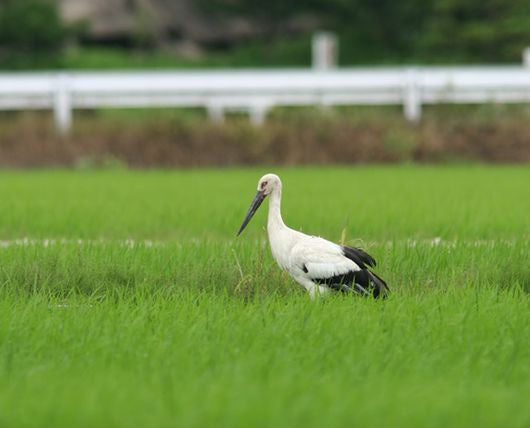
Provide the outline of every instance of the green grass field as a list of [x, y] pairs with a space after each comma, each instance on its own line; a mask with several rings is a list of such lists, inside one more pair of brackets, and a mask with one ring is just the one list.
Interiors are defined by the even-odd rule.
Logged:
[[[528, 294], [530, 287], [530, 169], [526, 167], [464, 165], [440, 167], [419, 166], [163, 171], [0, 171], [0, 427], [146, 427], [321, 427], [325, 426], [490, 427], [530, 427], [530, 318]], [[283, 214], [287, 224], [302, 231], [364, 247], [379, 261], [377, 272], [387, 280], [394, 294], [384, 302], [341, 296], [313, 301], [276, 267], [269, 252], [264, 228], [267, 209], [262, 209], [240, 238], [234, 237], [262, 174], [271, 170], [280, 174], [284, 183]]]

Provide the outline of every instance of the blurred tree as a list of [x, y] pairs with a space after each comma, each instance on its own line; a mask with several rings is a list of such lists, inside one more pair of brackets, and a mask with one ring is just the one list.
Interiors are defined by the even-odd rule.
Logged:
[[375, 2], [371, 0], [311, 0], [312, 5], [325, 26], [337, 32], [340, 37], [340, 50], [341, 62], [351, 64], [371, 62], [396, 62], [414, 56], [415, 48], [417, 41], [421, 36], [432, 10], [434, 0], [408, 0], [404, 2], [398, 2], [394, 0], [379, 0]]
[[55, 3], [44, 0], [0, 0], [0, 68], [25, 68], [57, 66], [60, 62], [61, 52], [69, 30], [62, 24]]
[[[400, 2], [395, 0], [268, 0], [194, 0], [186, 0], [189, 7], [197, 8], [209, 18], [205, 22], [216, 22], [216, 18], [229, 17], [218, 29], [217, 34], [231, 26], [252, 29], [217, 44], [203, 41], [202, 48], [216, 54], [220, 51], [225, 64], [254, 66], [277, 65], [310, 65], [310, 34], [317, 29], [335, 31], [339, 37], [339, 63], [345, 65], [388, 63], [444, 63], [519, 62], [522, 49], [530, 44], [530, 0], [409, 0]], [[36, 68], [60, 66], [65, 40], [84, 31], [81, 27], [66, 27], [60, 20], [57, 0], [0, 0], [0, 68]], [[129, 34], [136, 46], [142, 46], [149, 53], [156, 50], [160, 21], [150, 8], [156, 0], [131, 0], [126, 3], [133, 8], [142, 5], [137, 16], [136, 34]], [[165, 0], [162, 10], [170, 10], [167, 5], [173, 0]]]
[[478, 62], [503, 62], [520, 60], [522, 49], [530, 44], [530, 0], [440, 0], [434, 3], [434, 7], [423, 37], [419, 42], [418, 49], [423, 57], [436, 59], [438, 55], [449, 62], [469, 61]]
[[[351, 64], [378, 61], [382, 58], [391, 61], [411, 55], [414, 51], [416, 40], [423, 30], [434, 0], [409, 0], [405, 2], [397, 2], [393, 0], [380, 0], [376, 2], [372, 0], [305, 0], [294, 2], [271, 0], [265, 4], [258, 0], [201, 0], [202, 9], [209, 13], [240, 16], [250, 19], [265, 30], [268, 34], [268, 40], [284, 36], [284, 32], [291, 20], [298, 17], [310, 17], [314, 23], [313, 28], [332, 30], [340, 35], [340, 61]], [[308, 46], [302, 47], [307, 50]]]
[[310, 4], [312, 0], [297, 2], [291, 2], [283, 0], [269, 0], [265, 3], [260, 0], [199, 0], [199, 6], [207, 14], [244, 17], [251, 20], [271, 36], [275, 37], [281, 34], [287, 23], [293, 16], [310, 10]]
[[[274, 49], [273, 39], [284, 39], [288, 21], [300, 15], [311, 15], [316, 23], [315, 27], [338, 32], [340, 43], [340, 63], [345, 64], [415, 62], [519, 62], [522, 49], [530, 44], [530, 0], [409, 0], [400, 2], [393, 0], [300, 0], [296, 2], [274, 0], [264, 3], [258, 0], [199, 0], [205, 12], [244, 17], [250, 19], [269, 33], [266, 42], [270, 49]], [[308, 46], [298, 45], [304, 50]]]

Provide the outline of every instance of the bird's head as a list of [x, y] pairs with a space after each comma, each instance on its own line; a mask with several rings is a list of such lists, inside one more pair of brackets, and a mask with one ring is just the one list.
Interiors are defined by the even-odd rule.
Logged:
[[266, 197], [274, 191], [277, 190], [281, 190], [281, 186], [282, 186], [280, 178], [275, 174], [269, 173], [260, 178], [258, 182], [257, 191], [256, 195], [252, 201], [248, 211], [239, 230], [237, 234], [239, 236], [245, 228], [251, 219]]
[[262, 193], [267, 197], [273, 190], [281, 188], [281, 181], [279, 177], [275, 174], [269, 173], [260, 178], [258, 182], [257, 191]]

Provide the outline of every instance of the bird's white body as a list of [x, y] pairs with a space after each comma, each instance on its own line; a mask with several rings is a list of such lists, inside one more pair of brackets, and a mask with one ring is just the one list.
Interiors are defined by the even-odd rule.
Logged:
[[317, 294], [324, 294], [330, 291], [328, 287], [319, 285], [314, 282], [313, 278], [325, 278], [345, 274], [352, 271], [359, 271], [360, 267], [355, 262], [344, 256], [342, 249], [339, 245], [320, 237], [311, 236], [292, 229], [284, 224], [281, 214], [281, 198], [282, 186], [278, 178], [279, 184], [272, 189], [270, 196], [267, 228], [268, 236], [272, 254], [278, 265], [309, 292], [312, 298]]
[[385, 282], [373, 272], [369, 271], [367, 266], [375, 266], [375, 260], [361, 249], [338, 245], [320, 237], [310, 236], [287, 227], [283, 221], [281, 214], [281, 207], [282, 185], [280, 178], [274, 174], [267, 174], [259, 180], [256, 195], [239, 230], [238, 235], [242, 232], [265, 198], [270, 195], [267, 229], [272, 254], [278, 265], [309, 292], [312, 298], [318, 294], [324, 294], [330, 291], [355, 292], [364, 295], [369, 295], [371, 289], [375, 298], [381, 295], [385, 296], [388, 289]]

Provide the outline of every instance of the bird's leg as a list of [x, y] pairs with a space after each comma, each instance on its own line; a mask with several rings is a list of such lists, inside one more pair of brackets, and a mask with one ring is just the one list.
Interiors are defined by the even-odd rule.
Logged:
[[326, 287], [314, 284], [313, 283], [312, 287], [308, 288], [308, 291], [310, 295], [310, 297], [313, 301], [316, 298], [324, 296], [330, 293], [330, 290]]

